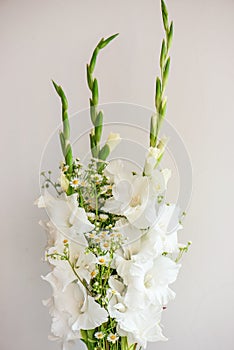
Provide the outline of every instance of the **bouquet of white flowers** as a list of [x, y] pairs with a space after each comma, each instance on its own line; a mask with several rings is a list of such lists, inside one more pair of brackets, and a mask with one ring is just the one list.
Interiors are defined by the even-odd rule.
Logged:
[[[60, 133], [60, 139], [64, 160], [60, 166], [61, 172], [59, 183], [53, 183], [50, 177], [43, 173], [45, 179], [44, 192], [37, 202], [38, 206], [46, 209], [50, 219], [44, 226], [48, 234], [48, 243], [45, 256], [53, 269], [43, 279], [52, 284], [53, 296], [44, 303], [49, 309], [52, 319], [52, 338], [62, 341], [64, 346], [68, 342], [80, 339], [84, 342], [89, 350], [133, 350], [146, 347], [147, 342], [166, 340], [162, 332], [160, 324], [162, 313], [169, 301], [176, 296], [169, 286], [176, 280], [180, 267], [179, 260], [190, 244], [184, 245], [178, 244], [177, 231], [182, 228], [180, 210], [173, 204], [165, 203], [163, 200], [170, 174], [169, 169], [160, 169], [160, 163], [166, 147], [166, 140], [159, 138], [159, 131], [165, 115], [167, 101], [164, 95], [170, 66], [169, 50], [173, 34], [173, 22], [169, 23], [167, 9], [163, 0], [161, 2], [164, 28], [166, 35], [162, 43], [160, 59], [161, 76], [156, 79], [155, 112], [151, 118], [150, 135], [150, 146], [148, 150], [142, 172], [138, 173], [127, 170], [123, 161], [119, 160], [106, 161], [108, 156], [121, 140], [119, 134], [111, 133], [103, 146], [101, 140], [103, 125], [103, 112], [98, 110], [98, 81], [93, 76], [97, 55], [106, 46], [118, 35], [114, 35], [106, 39], [101, 39], [94, 51], [90, 62], [87, 66], [87, 75], [88, 85], [92, 95], [90, 99], [90, 114], [93, 127], [90, 133], [90, 142], [92, 157], [86, 166], [78, 159], [73, 158], [72, 146], [69, 141], [70, 130], [67, 99], [62, 88], [53, 82], [55, 88], [62, 101], [62, 111], [63, 129]], [[49, 193], [47, 189], [49, 183], [54, 185], [56, 197]]]

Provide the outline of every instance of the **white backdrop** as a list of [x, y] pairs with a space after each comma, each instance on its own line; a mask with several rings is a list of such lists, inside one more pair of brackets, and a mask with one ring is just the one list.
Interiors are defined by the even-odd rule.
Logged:
[[[1, 167], [1, 227], [0, 350], [57, 350], [60, 346], [47, 340], [51, 320], [40, 300], [49, 296], [50, 288], [39, 277], [49, 269], [41, 260], [45, 243], [45, 235], [37, 223], [44, 214], [31, 205], [40, 192], [38, 182], [39, 164], [43, 148], [48, 138], [60, 121], [60, 106], [50, 81], [51, 77], [62, 84], [69, 98], [71, 114], [87, 107], [89, 94], [85, 80], [85, 64], [90, 57], [91, 51], [101, 37], [120, 31], [120, 37], [101, 55], [96, 72], [101, 84], [101, 102], [128, 102], [153, 108], [154, 81], [158, 68], [158, 57], [163, 33], [158, 0], [121, 0], [117, 1], [45, 0], [0, 0], [0, 25]], [[201, 0], [168, 0], [170, 13], [175, 22], [175, 37], [172, 50], [172, 69], [167, 92], [169, 100], [168, 117], [183, 138], [191, 156], [194, 176], [193, 198], [185, 223], [185, 229], [181, 235], [183, 241], [192, 240], [193, 244], [190, 254], [186, 256], [179, 278], [174, 287], [177, 293], [176, 301], [170, 304], [163, 318], [164, 332], [169, 338], [168, 342], [149, 345], [149, 349], [232, 350], [234, 341], [233, 316], [234, 306], [233, 295], [234, 289], [233, 256], [234, 237], [233, 232], [233, 182], [234, 176], [233, 153], [234, 107], [233, 103], [234, 75], [234, 0]]]

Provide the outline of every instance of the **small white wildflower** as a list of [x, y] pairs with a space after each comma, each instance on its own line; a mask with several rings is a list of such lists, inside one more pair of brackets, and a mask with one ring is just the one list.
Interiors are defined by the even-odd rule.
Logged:
[[90, 220], [95, 220], [95, 214], [92, 212], [88, 212], [87, 215]]
[[106, 221], [108, 219], [108, 215], [106, 214], [100, 214], [99, 217], [101, 220], [102, 221]]
[[101, 243], [100, 246], [102, 250], [107, 250], [105, 251], [110, 250], [110, 246], [111, 248], [110, 243], [111, 242], [105, 241]]
[[95, 239], [96, 237], [96, 231], [93, 231], [88, 233], [87, 232], [86, 236], [91, 239]]
[[76, 188], [79, 186], [79, 180], [76, 176], [75, 178], [73, 178], [70, 182], [71, 187]]
[[108, 264], [110, 261], [110, 256], [108, 252], [106, 255], [100, 256], [97, 258], [97, 263], [101, 265], [108, 265]]
[[103, 339], [104, 337], [104, 333], [102, 332], [96, 332], [94, 335], [96, 339]]
[[108, 341], [114, 344], [116, 343], [116, 342], [119, 338], [116, 334], [110, 333], [107, 338]]
[[90, 276], [91, 274], [91, 278], [95, 278], [97, 274], [97, 272], [98, 271], [94, 270], [92, 272], [91, 270]]

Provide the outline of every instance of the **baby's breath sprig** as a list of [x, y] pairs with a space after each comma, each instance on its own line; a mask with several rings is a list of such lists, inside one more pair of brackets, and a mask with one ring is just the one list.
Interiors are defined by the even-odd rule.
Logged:
[[58, 189], [62, 187], [61, 186], [59, 183], [55, 182], [51, 179], [51, 176], [52, 172], [50, 170], [46, 173], [45, 171], [41, 172], [41, 175], [44, 179], [44, 181], [42, 185], [43, 190], [45, 188], [49, 188], [50, 186], [50, 185], [54, 188], [58, 195], [59, 195], [63, 192]]
[[99, 51], [108, 45], [114, 38], [118, 36], [118, 32], [117, 34], [113, 35], [106, 39], [102, 38], [94, 50], [89, 64], [87, 64], [87, 78], [88, 86], [91, 92], [92, 96], [90, 99], [90, 116], [94, 127], [91, 131], [90, 136], [90, 144], [92, 155], [95, 158], [103, 160], [106, 160], [108, 156], [110, 151], [107, 145], [104, 145], [102, 149], [100, 149], [100, 144], [102, 132], [103, 124], [103, 111], [98, 111], [97, 107], [99, 100], [99, 92], [97, 79], [93, 77], [93, 73], [96, 65], [96, 62]]
[[190, 245], [191, 247], [192, 242], [190, 241], [186, 244], [188, 245], [183, 245], [179, 247], [179, 253], [176, 259], [175, 260], [176, 263], [178, 263], [181, 259], [183, 255], [183, 254], [188, 252]]
[[165, 31], [165, 37], [162, 42], [160, 57], [160, 70], [161, 76], [156, 78], [155, 106], [156, 110], [155, 114], [153, 114], [151, 118], [150, 135], [150, 147], [157, 147], [158, 143], [158, 135], [163, 121], [165, 117], [167, 104], [167, 98], [164, 94], [168, 79], [170, 67], [170, 61], [169, 50], [171, 46], [173, 35], [173, 24], [172, 20], [169, 24], [168, 13], [166, 5], [164, 1], [165, 0], [161, 0], [161, 9], [164, 29]]

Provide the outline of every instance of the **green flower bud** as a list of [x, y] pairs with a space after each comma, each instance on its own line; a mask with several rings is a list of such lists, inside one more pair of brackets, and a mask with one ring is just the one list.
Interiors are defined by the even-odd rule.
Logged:
[[169, 50], [171, 46], [173, 37], [173, 30], [174, 32], [173, 27], [173, 22], [171, 22], [168, 34], [167, 35], [167, 49]]
[[156, 92], [155, 105], [157, 109], [158, 111], [159, 109], [159, 108], [161, 100], [162, 89], [161, 88], [161, 82], [159, 78], [157, 76], [156, 83]]
[[161, 48], [160, 59], [160, 66], [161, 70], [163, 70], [165, 62], [167, 51], [165, 41], [165, 39], [163, 39]]
[[97, 116], [95, 123], [95, 131], [96, 143], [99, 143], [101, 139], [102, 132], [103, 126], [103, 113], [104, 112], [100, 111]]
[[99, 99], [98, 92], [98, 85], [96, 77], [93, 82], [92, 97], [92, 99], [94, 106], [98, 105], [98, 97]]
[[91, 89], [92, 91], [93, 85], [92, 75], [91, 75], [89, 66], [87, 63], [86, 67], [87, 75], [87, 80], [90, 91]]
[[106, 160], [109, 155], [110, 151], [110, 149], [108, 145], [106, 143], [102, 148], [99, 153], [99, 155], [98, 155], [101, 160]]
[[165, 87], [169, 76], [170, 64], [170, 57], [168, 57], [168, 58], [165, 65], [163, 73], [162, 82], [163, 90]]

